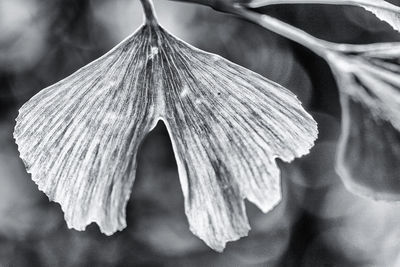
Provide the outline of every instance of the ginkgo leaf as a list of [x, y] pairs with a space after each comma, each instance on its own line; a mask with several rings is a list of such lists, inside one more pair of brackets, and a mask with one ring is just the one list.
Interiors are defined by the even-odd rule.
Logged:
[[163, 76], [166, 82], [165, 87], [170, 93], [166, 95], [166, 109], [167, 119], [163, 119], [170, 132], [178, 162], [180, 177], [186, 202], [186, 211], [192, 231], [207, 241], [210, 246], [221, 250], [226, 240], [234, 240], [247, 233], [248, 226], [242, 199], [247, 198], [265, 212], [273, 208], [280, 200], [279, 170], [275, 162], [276, 156], [287, 161], [307, 153], [316, 135], [315, 122], [304, 111], [299, 102], [290, 92], [278, 85], [267, 80], [261, 76], [217, 56], [197, 51], [180, 41], [171, 39], [171, 53], [164, 55], [167, 62], [174, 62], [167, 75]]
[[400, 44], [385, 44], [368, 46], [364, 52], [354, 52], [347, 55], [331, 58], [330, 63], [337, 78], [340, 90], [342, 109], [342, 133], [338, 150], [337, 169], [345, 184], [351, 191], [360, 195], [382, 200], [400, 200], [400, 64]]
[[33, 179], [51, 199], [61, 204], [68, 226], [80, 230], [95, 221], [103, 233], [110, 234], [125, 227], [125, 208], [135, 176], [137, 151], [145, 135], [161, 120], [165, 123], [171, 136], [185, 202], [185, 208], [191, 230], [215, 250], [221, 251], [227, 242], [248, 234], [249, 226], [245, 212], [244, 199], [248, 199], [256, 204], [265, 212], [273, 208], [281, 199], [279, 171], [274, 158], [289, 161], [308, 152], [317, 136], [316, 123], [291, 92], [259, 75], [215, 55], [201, 51], [177, 39], [158, 25], [153, 19], [104, 56], [79, 70], [65, 79], [41, 91], [23, 106], [18, 117], [14, 135], [24, 162]]
[[14, 134], [22, 158], [28, 171], [32, 174], [32, 178], [50, 199], [60, 203], [69, 227], [82, 230], [92, 222], [97, 222], [105, 234], [111, 234], [125, 227], [125, 204], [129, 197], [135, 174], [136, 153], [140, 142], [148, 131], [155, 126], [159, 112], [155, 104], [158, 100], [155, 87], [161, 83], [153, 73], [152, 68], [160, 68], [159, 64], [148, 64], [151, 54], [149, 41], [150, 27], [144, 27], [104, 56], [90, 64], [63, 80], [39, 92], [20, 109]]
[[276, 4], [319, 4], [342, 5], [351, 5], [361, 7], [372, 13], [381, 20], [386, 22], [392, 26], [395, 30], [400, 31], [400, 7], [394, 5], [386, 1], [382, 0], [242, 0], [241, 2], [247, 6], [251, 8], [258, 8], [264, 6]]

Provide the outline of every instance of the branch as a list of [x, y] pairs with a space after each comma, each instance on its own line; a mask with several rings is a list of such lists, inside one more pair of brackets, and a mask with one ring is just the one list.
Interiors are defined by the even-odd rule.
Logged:
[[400, 33], [400, 7], [397, 6], [383, 0], [239, 0], [242, 1], [246, 1], [241, 4], [250, 8], [256, 8], [269, 5], [280, 4], [318, 4], [341, 5], [349, 5], [354, 6], [361, 7], [368, 11], [372, 13], [378, 18], [383, 21], [387, 22], [394, 29]]
[[258, 13], [248, 9], [242, 7], [236, 6], [232, 13], [230, 14], [234, 14], [249, 21], [278, 34], [287, 38], [306, 47], [318, 55], [324, 58], [333, 51], [338, 50], [335, 48], [336, 44], [317, 38], [311, 35], [306, 32], [295, 27], [280, 20], [267, 15]]
[[368, 6], [376, 8], [385, 9], [389, 11], [393, 11], [395, 9], [400, 8], [385, 1], [379, 0], [372, 0], [374, 1], [368, 0], [252, 0], [242, 3], [245, 7], [253, 8], [257, 8], [270, 5], [285, 4], [311, 4], [334, 5], [341, 5], [358, 6], [356, 7], [364, 6]]
[[319, 39], [309, 34], [302, 30], [280, 20], [264, 14], [253, 11], [236, 3], [232, 0], [173, 0], [171, 1], [188, 2], [195, 2], [195, 3], [211, 7], [216, 10], [229, 14], [234, 15], [258, 25], [306, 47], [321, 57], [325, 58], [334, 51], [340, 51], [343, 49], [343, 45], [338, 44]]
[[[259, 13], [248, 8], [244, 4], [239, 4], [237, 1], [248, 2], [247, 6], [251, 6], [251, 3], [262, 2], [269, 4], [300, 3], [336, 4], [359, 5], [362, 3], [368, 3], [372, 0], [256, 0], [252, 2], [245, 0], [172, 0], [170, 1], [187, 2], [194, 3], [210, 7], [218, 11], [236, 16], [249, 21], [297, 43], [309, 49], [318, 55], [327, 60], [330, 55], [334, 52], [343, 52], [356, 51], [360, 52], [367, 51], [374, 47], [374, 44], [360, 45], [337, 43], [329, 42], [315, 37], [300, 29], [273, 17]], [[385, 4], [381, 8], [385, 9], [389, 6], [399, 9], [400, 8], [383, 1]], [[368, 4], [371, 6], [380, 6], [377, 4]], [[388, 46], [392, 46], [394, 43], [388, 43]], [[375, 0], [380, 2], [383, 0]]]

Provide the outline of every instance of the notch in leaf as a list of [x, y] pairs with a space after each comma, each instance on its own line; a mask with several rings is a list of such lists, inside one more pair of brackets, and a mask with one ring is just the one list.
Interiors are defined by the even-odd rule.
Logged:
[[339, 144], [337, 163], [337, 169], [348, 189], [357, 194], [381, 200], [396, 201], [400, 200], [400, 64], [400, 43], [390, 43], [388, 44], [376, 44], [363, 46], [363, 51], [348, 51], [346, 55], [335, 54], [329, 60], [338, 82], [342, 107], [342, 132]]
[[317, 136], [316, 123], [291, 92], [259, 75], [215, 55], [201, 51], [187, 44], [168, 33], [156, 22], [151, 3], [147, 0], [142, 0], [146, 16], [146, 23], [133, 34], [106, 54], [63, 80], [39, 92], [20, 109], [14, 134], [22, 158], [33, 179], [49, 198], [61, 204], [69, 227], [82, 230], [92, 222], [96, 222], [103, 233], [109, 235], [125, 227], [125, 209], [135, 177], [137, 150], [145, 135], [161, 120], [165, 123], [171, 138], [176, 159], [183, 193], [185, 198], [185, 209], [191, 230], [215, 250], [221, 251], [227, 241], [235, 240], [247, 234], [250, 229], [245, 211], [244, 198], [250, 200], [265, 212], [271, 210], [281, 199], [279, 172], [275, 158], [290, 161], [308, 152]]

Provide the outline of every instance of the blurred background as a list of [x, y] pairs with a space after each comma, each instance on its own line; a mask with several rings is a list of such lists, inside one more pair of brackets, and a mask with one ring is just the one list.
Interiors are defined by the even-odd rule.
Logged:
[[[103, 54], [135, 30], [142, 23], [142, 12], [138, 0], [0, 0], [0, 266], [234, 266], [400, 266], [400, 205], [362, 199], [347, 192], [334, 170], [334, 163], [337, 140], [340, 132], [340, 109], [336, 84], [326, 63], [306, 49], [254, 25], [204, 7], [161, 0], [154, 0], [159, 19], [164, 27], [182, 39], [204, 50], [216, 53], [285, 86], [297, 95], [319, 124], [319, 139], [309, 155], [290, 164], [281, 163], [284, 200], [270, 213], [264, 214], [247, 202], [247, 210], [252, 229], [248, 237], [229, 244], [223, 254], [214, 252], [190, 232], [184, 212], [182, 195], [171, 145], [165, 127], [161, 124], [147, 137], [140, 151], [137, 177], [127, 211], [128, 228], [110, 237], [100, 234], [97, 225], [90, 225], [85, 233], [67, 229], [59, 204], [50, 203], [45, 195], [39, 191], [26, 172], [20, 159], [12, 135], [14, 120], [21, 105], [40, 90], [63, 78]], [[364, 43], [400, 40], [399, 36], [391, 28], [360, 8], [311, 5], [265, 7], [259, 10], [277, 17], [326, 40], [350, 43]]]

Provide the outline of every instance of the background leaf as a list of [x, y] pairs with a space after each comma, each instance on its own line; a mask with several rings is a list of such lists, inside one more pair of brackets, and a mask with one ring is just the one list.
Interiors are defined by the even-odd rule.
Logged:
[[384, 45], [382, 49], [373, 50], [353, 55], [348, 55], [338, 60], [330, 60], [338, 81], [341, 95], [342, 113], [342, 133], [338, 151], [337, 168], [346, 186], [354, 193], [382, 200], [400, 200], [400, 82], [399, 49], [398, 44], [390, 46]]

